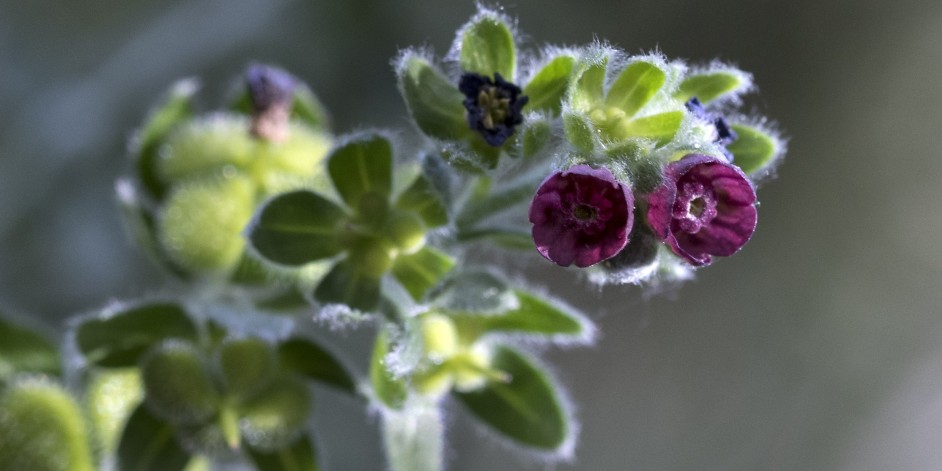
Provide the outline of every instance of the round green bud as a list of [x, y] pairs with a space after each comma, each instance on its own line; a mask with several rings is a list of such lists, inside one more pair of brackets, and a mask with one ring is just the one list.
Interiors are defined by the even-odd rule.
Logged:
[[458, 335], [456, 327], [453, 321], [447, 316], [440, 314], [426, 314], [421, 317], [421, 337], [425, 354], [432, 362], [437, 364], [443, 362], [456, 353], [459, 347]]
[[105, 452], [110, 453], [117, 449], [118, 444], [123, 427], [135, 407], [139, 404], [143, 394], [139, 369], [135, 368], [124, 368], [120, 369], [104, 369], [96, 371], [86, 394], [86, 401], [90, 410], [90, 417], [98, 443]]
[[491, 356], [489, 350], [483, 346], [477, 346], [473, 348], [463, 351], [453, 357], [449, 365], [454, 376], [455, 386], [456, 391], [465, 392], [472, 391], [483, 387], [488, 380], [494, 376], [490, 373], [490, 369]]
[[0, 468], [12, 470], [50, 471], [91, 471], [95, 469], [86, 439], [85, 426], [80, 409], [70, 395], [61, 387], [45, 380], [27, 379], [10, 385], [0, 397]]
[[412, 384], [413, 390], [425, 396], [434, 397], [440, 397], [449, 392], [453, 386], [454, 378], [452, 372], [440, 365], [435, 366], [417, 373], [412, 378]]
[[220, 403], [220, 397], [209, 375], [198, 350], [190, 343], [177, 340], [169, 340], [153, 349], [142, 361], [141, 369], [146, 403], [157, 416], [176, 424], [203, 424], [215, 415]]
[[263, 163], [269, 170], [304, 176], [326, 175], [321, 163], [328, 154], [334, 142], [328, 134], [315, 130], [303, 124], [295, 122], [290, 125], [288, 138], [280, 142], [262, 141], [258, 142], [259, 150], [256, 162]]
[[381, 277], [391, 269], [393, 262], [393, 258], [391, 254], [391, 247], [382, 239], [370, 237], [361, 237], [349, 248], [349, 258], [355, 267], [357, 273], [367, 277], [376, 278]]
[[300, 433], [304, 426], [312, 409], [310, 392], [303, 382], [291, 376], [283, 376], [276, 379], [264, 390], [240, 407], [241, 417], [239, 424], [243, 439], [252, 446], [265, 450], [274, 450], [286, 445]]
[[426, 229], [425, 225], [420, 217], [414, 213], [401, 211], [394, 211], [387, 220], [383, 232], [396, 247], [402, 252], [407, 254], [416, 252], [424, 246], [426, 239]]
[[254, 185], [244, 176], [237, 175], [230, 178], [215, 178], [187, 182], [177, 187], [169, 197], [159, 214], [158, 223], [158, 234], [166, 252], [173, 261], [184, 268], [197, 272], [227, 272], [239, 262], [246, 245], [241, 234], [251, 217], [254, 207]]
[[240, 398], [245, 398], [266, 387], [273, 377], [278, 367], [274, 351], [269, 344], [259, 338], [247, 338], [235, 340], [228, 340], [221, 345], [215, 360], [216, 365], [226, 392]]
[[214, 174], [228, 166], [234, 171], [245, 168], [251, 164], [255, 150], [255, 143], [248, 132], [249, 122], [246, 117], [230, 114], [218, 113], [190, 121], [174, 132], [160, 150], [160, 158], [158, 162], [158, 170], [162, 178], [171, 183], [176, 183], [191, 178]]

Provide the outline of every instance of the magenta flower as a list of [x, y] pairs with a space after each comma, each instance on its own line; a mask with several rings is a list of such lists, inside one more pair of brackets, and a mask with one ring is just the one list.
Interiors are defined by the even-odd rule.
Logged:
[[606, 168], [594, 169], [587, 165], [577, 165], [567, 170], [554, 173], [544, 180], [532, 201], [529, 212], [529, 220], [533, 224], [532, 237], [541, 255], [561, 266], [568, 266], [574, 263], [577, 267], [586, 267], [614, 256], [626, 246], [633, 222], [633, 197], [629, 188], [616, 180], [613, 174]]
[[757, 213], [755, 205], [756, 195], [753, 186], [739, 168], [721, 159], [706, 155], [690, 154], [667, 166], [662, 184], [649, 195], [647, 219], [655, 234], [671, 248], [673, 252], [694, 265], [706, 265], [712, 262], [711, 256], [729, 256], [738, 251], [751, 237], [756, 227]]

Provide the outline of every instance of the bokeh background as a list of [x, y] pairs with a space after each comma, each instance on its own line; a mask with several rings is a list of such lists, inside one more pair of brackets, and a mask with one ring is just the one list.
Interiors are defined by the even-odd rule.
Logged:
[[[511, 452], [470, 425], [457, 406], [449, 416], [450, 470], [942, 470], [942, 42], [942, 3], [934, 0], [791, 0], [656, 0], [612, 1], [512, 0], [504, 5], [534, 46], [545, 43], [582, 44], [601, 37], [632, 52], [659, 48], [670, 56], [704, 63], [718, 56], [754, 73], [762, 94], [749, 97], [747, 107], [774, 118], [790, 138], [790, 151], [775, 180], [760, 188], [760, 225], [754, 238], [739, 255], [715, 264], [681, 289], [653, 297], [634, 287], [591, 289], [574, 272], [537, 265], [542, 286], [592, 314], [603, 332], [598, 347], [546, 352], [577, 406], [582, 432], [575, 463], [551, 465]], [[0, 306], [58, 329], [69, 315], [165, 288], [167, 280], [128, 242], [114, 204], [113, 181], [128, 168], [124, 150], [130, 134], [168, 84], [185, 75], [203, 78], [205, 105], [219, 104], [234, 76], [252, 59], [280, 64], [307, 81], [329, 106], [338, 132], [369, 126], [409, 127], [388, 61], [399, 48], [423, 43], [445, 53], [456, 29], [475, 10], [472, 2], [176, 0], [127, 2], [114, 0], [0, 0]], [[376, 422], [352, 402], [325, 392], [317, 397], [319, 436], [330, 470], [383, 470]], [[367, 336], [345, 333], [325, 335], [360, 361]]]

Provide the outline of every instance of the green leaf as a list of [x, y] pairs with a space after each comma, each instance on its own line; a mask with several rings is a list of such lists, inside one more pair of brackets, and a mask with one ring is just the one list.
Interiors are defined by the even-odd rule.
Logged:
[[242, 339], [229, 339], [220, 346], [215, 360], [225, 387], [225, 392], [239, 398], [246, 398], [265, 388], [274, 376], [277, 369], [277, 361], [274, 350], [267, 342], [258, 338], [244, 338]]
[[734, 123], [731, 128], [737, 133], [737, 139], [726, 147], [734, 156], [734, 164], [738, 166], [748, 175], [755, 175], [770, 167], [781, 152], [782, 145], [776, 137], [758, 128]]
[[85, 393], [85, 402], [94, 435], [99, 448], [106, 454], [112, 454], [118, 446], [120, 434], [133, 410], [140, 404], [143, 394], [139, 368], [134, 368], [95, 370]]
[[15, 324], [8, 320], [0, 312], [0, 385], [18, 372], [32, 372], [57, 376], [61, 373], [60, 357], [56, 347], [43, 336], [29, 329]]
[[490, 272], [482, 270], [473, 270], [461, 272], [447, 279], [432, 291], [429, 295], [432, 305], [446, 311], [490, 315], [502, 313], [517, 306], [518, 300], [504, 279]]
[[477, 418], [505, 436], [524, 445], [547, 451], [560, 450], [571, 433], [571, 429], [565, 408], [557, 392], [553, 381], [547, 373], [536, 366], [533, 361], [506, 347], [499, 347], [492, 360], [491, 367], [508, 375], [509, 382], [490, 381], [480, 390], [455, 394]]
[[413, 298], [417, 300], [421, 299], [427, 290], [439, 282], [443, 276], [451, 270], [455, 264], [455, 260], [446, 254], [427, 246], [413, 254], [401, 255], [396, 258], [392, 267], [392, 273], [399, 282], [403, 285]]
[[311, 395], [305, 384], [295, 376], [283, 375], [275, 380], [265, 389], [239, 407], [240, 417], [238, 424], [245, 442], [255, 448], [268, 451], [272, 451], [289, 445], [302, 429], [307, 421], [312, 408]]
[[574, 113], [563, 113], [563, 124], [566, 137], [569, 141], [577, 150], [585, 152], [592, 152], [596, 146], [596, 138], [594, 128], [589, 119], [586, 115]]
[[180, 123], [192, 117], [192, 100], [199, 87], [199, 83], [194, 79], [183, 79], [173, 84], [167, 94], [162, 103], [153, 109], [144, 124], [137, 133], [134, 148], [137, 160], [136, 165], [137, 174], [142, 186], [153, 198], [161, 199], [166, 189], [164, 182], [160, 178], [157, 168], [159, 156], [159, 147], [174, 128]]
[[123, 471], [170, 471], [183, 470], [189, 461], [190, 457], [177, 441], [172, 426], [152, 415], [143, 404], [133, 412], [124, 429], [118, 449], [118, 470]]
[[550, 142], [554, 140], [553, 131], [553, 121], [540, 117], [534, 117], [534, 119], [530, 119], [525, 122], [523, 127], [520, 131], [520, 148], [523, 158], [532, 158], [545, 148]]
[[456, 225], [460, 230], [472, 227], [477, 223], [511, 208], [531, 200], [539, 185], [546, 175], [533, 175], [526, 178], [522, 178], [504, 187], [491, 191], [487, 191], [475, 196], [464, 207], [456, 218]]
[[292, 112], [294, 116], [311, 126], [319, 129], [328, 130], [330, 127], [329, 116], [324, 105], [313, 92], [310, 88], [302, 84], [298, 84], [295, 89]]
[[704, 105], [719, 98], [737, 92], [750, 84], [742, 72], [736, 73], [732, 71], [714, 71], [689, 76], [683, 80], [674, 96], [678, 99], [685, 102], [694, 96]]
[[386, 454], [391, 471], [441, 471], [444, 467], [444, 429], [442, 415], [439, 403], [411, 403], [409, 408], [401, 411], [386, 411], [383, 415], [383, 435]]
[[141, 354], [150, 347], [166, 339], [175, 338], [196, 341], [198, 337], [197, 329], [184, 310], [176, 303], [155, 302], [131, 306], [103, 316], [85, 320], [77, 326], [75, 333], [78, 348], [88, 362], [103, 367], [124, 367], [137, 366]]
[[575, 62], [574, 56], [560, 55], [547, 63], [536, 73], [523, 90], [523, 94], [529, 97], [526, 109], [551, 112], [555, 117], [560, 114], [562, 100], [568, 88]]
[[344, 210], [326, 198], [311, 191], [301, 190], [278, 195], [259, 209], [256, 219], [249, 225], [248, 238], [251, 245], [262, 257], [276, 263], [295, 266], [334, 256], [341, 252], [342, 247], [338, 238], [339, 226], [346, 217]]
[[533, 294], [520, 290], [514, 290], [512, 294], [519, 303], [515, 308], [496, 315], [485, 316], [473, 315], [455, 315], [456, 321], [464, 325], [471, 322], [479, 332], [493, 332], [531, 334], [543, 336], [561, 336], [567, 338], [574, 338], [591, 335], [586, 321], [576, 314], [561, 308]]
[[418, 214], [428, 227], [439, 227], [448, 223], [448, 211], [443, 197], [425, 175], [419, 175], [413, 182], [399, 197], [395, 204], [397, 208], [414, 212]]
[[314, 296], [319, 302], [327, 304], [335, 303], [347, 305], [352, 309], [363, 311], [371, 311], [378, 306], [380, 299], [380, 283], [381, 277], [364, 271], [358, 268], [355, 262], [348, 258], [337, 263], [321, 281], [315, 289]]
[[345, 392], [356, 394], [356, 388], [355, 381], [338, 360], [328, 351], [309, 339], [299, 337], [295, 337], [285, 341], [278, 346], [278, 353], [281, 366], [300, 374], [306, 378], [316, 380], [335, 387]]
[[308, 434], [302, 434], [291, 443], [281, 448], [271, 451], [264, 451], [251, 446], [246, 447], [247, 454], [258, 471], [317, 471], [321, 468], [317, 465], [317, 456]]
[[625, 132], [628, 137], [642, 137], [654, 139], [662, 144], [672, 139], [678, 130], [683, 117], [683, 111], [670, 111], [636, 119], [629, 121], [625, 127]]
[[25, 379], [12, 385], [0, 394], [0, 468], [11, 470], [50, 471], [91, 471], [95, 469], [85, 431], [85, 424], [80, 410], [74, 399], [61, 387], [53, 383], [37, 379]]
[[653, 63], [642, 61], [638, 61], [628, 65], [615, 80], [610, 89], [606, 100], [608, 105], [617, 107], [624, 111], [627, 117], [633, 117], [663, 86], [666, 80], [666, 73], [659, 67]]
[[377, 399], [390, 408], [395, 409], [401, 408], [407, 396], [407, 391], [405, 385], [399, 380], [394, 378], [386, 366], [387, 355], [389, 352], [389, 332], [384, 329], [377, 336], [370, 362], [369, 374], [373, 391]]
[[465, 110], [463, 105], [464, 95], [446, 77], [423, 58], [413, 53], [407, 53], [398, 64], [396, 71], [401, 92], [413, 119], [422, 132], [432, 137], [447, 140], [460, 139], [470, 134], [470, 129], [464, 116]]
[[516, 56], [514, 40], [510, 27], [501, 16], [490, 12], [482, 12], [473, 17], [460, 31], [460, 64], [463, 71], [471, 72], [490, 77], [497, 73], [501, 74], [508, 81], [513, 80], [516, 72]]
[[188, 342], [177, 340], [169, 340], [158, 346], [147, 354], [141, 362], [141, 370], [145, 393], [145, 400], [152, 411], [162, 419], [178, 424], [195, 425], [204, 423], [216, 415], [222, 399], [211, 377], [199, 350]]
[[332, 181], [337, 191], [350, 208], [358, 208], [361, 197], [365, 194], [388, 196], [392, 185], [392, 148], [390, 143], [383, 135], [369, 134], [352, 139], [334, 149], [328, 160], [328, 170]]
[[584, 62], [579, 65], [573, 77], [570, 92], [570, 101], [572, 105], [576, 110], [587, 113], [601, 104], [604, 97], [604, 84], [606, 71], [607, 57], [605, 57], [593, 62]]

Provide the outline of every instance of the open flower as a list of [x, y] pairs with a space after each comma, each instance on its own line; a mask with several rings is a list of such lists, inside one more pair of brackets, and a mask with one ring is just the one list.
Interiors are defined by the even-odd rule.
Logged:
[[755, 229], [757, 218], [755, 190], [745, 174], [737, 167], [716, 157], [698, 154], [690, 154], [667, 166], [663, 183], [649, 196], [647, 219], [655, 234], [670, 247], [673, 252], [695, 266], [706, 265], [712, 262], [712, 256], [729, 256], [738, 251], [751, 237]]
[[586, 267], [607, 259], [615, 255], [625, 247], [633, 222], [633, 195], [627, 186], [617, 181], [612, 173], [606, 168], [595, 169], [583, 164], [551, 175], [541, 184], [530, 206], [529, 219], [533, 225], [532, 235], [538, 251], [546, 258], [562, 266], [574, 264], [579, 267]]

